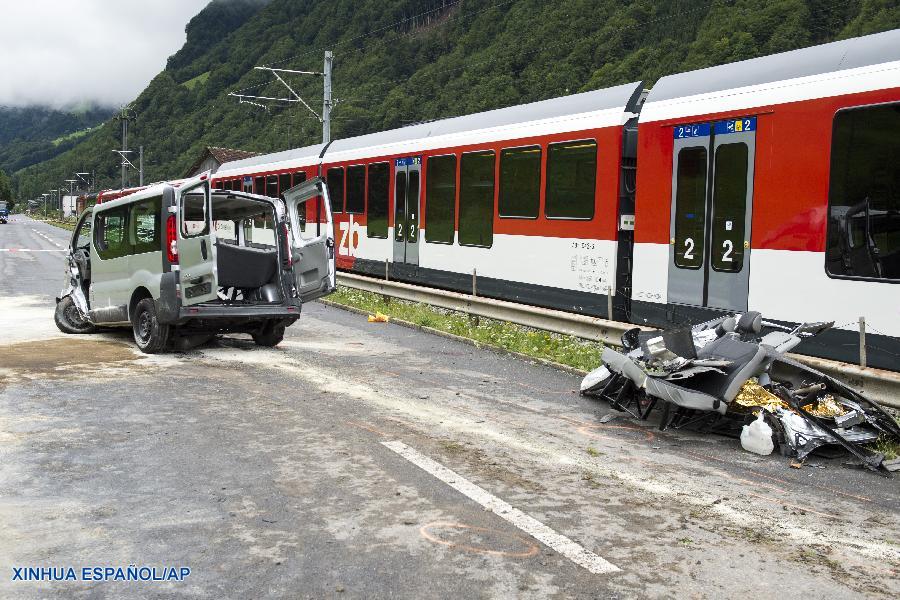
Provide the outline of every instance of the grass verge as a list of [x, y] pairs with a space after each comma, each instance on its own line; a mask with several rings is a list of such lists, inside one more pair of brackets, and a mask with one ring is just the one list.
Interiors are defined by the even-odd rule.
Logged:
[[503, 321], [484, 318], [472, 319], [466, 314], [412, 302], [395, 299], [386, 302], [383, 295], [339, 286], [337, 291], [328, 296], [328, 300], [375, 314], [379, 312], [393, 318], [474, 340], [480, 343], [540, 359], [546, 360], [587, 371], [594, 369], [599, 365], [603, 346], [599, 343], [526, 327]]
[[37, 213], [29, 215], [32, 219], [40, 221], [71, 231], [73, 231], [78, 220], [74, 217], [61, 220], [53, 217], [46, 217]]

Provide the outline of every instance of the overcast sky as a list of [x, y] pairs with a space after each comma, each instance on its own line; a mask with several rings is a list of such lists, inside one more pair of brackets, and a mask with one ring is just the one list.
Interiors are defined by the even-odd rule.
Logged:
[[0, 105], [15, 106], [38, 104], [63, 107], [87, 100], [99, 104], [117, 106], [133, 100], [155, 75], [163, 69], [167, 58], [184, 44], [186, 23], [207, 4], [210, 0], [11, 0], [2, 3], [2, 22], [0, 26]]

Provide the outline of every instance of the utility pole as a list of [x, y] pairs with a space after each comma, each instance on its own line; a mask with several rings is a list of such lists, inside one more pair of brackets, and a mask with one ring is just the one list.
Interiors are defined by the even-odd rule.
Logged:
[[130, 107], [125, 106], [116, 118], [122, 122], [122, 149], [113, 151], [119, 154], [122, 160], [121, 167], [121, 185], [122, 189], [128, 188], [128, 167], [134, 168], [134, 165], [128, 160], [126, 155], [130, 153], [128, 149], [128, 124], [130, 120], [134, 120], [134, 116], [130, 111]]
[[[331, 112], [338, 101], [332, 98], [333, 51], [325, 51], [324, 66], [323, 72], [305, 71], [258, 66], [253, 69], [270, 72], [290, 93], [292, 97], [284, 98], [244, 94], [230, 91], [229, 96], [238, 98], [240, 104], [247, 104], [268, 110], [268, 106], [254, 101], [300, 103], [322, 123], [322, 143], [327, 145], [331, 140]], [[323, 104], [322, 115], [318, 114], [285, 80], [280, 74], [309, 75], [323, 77]]]
[[139, 186], [143, 187], [144, 174], [143, 169], [143, 145], [139, 145]]
[[322, 144], [328, 144], [331, 140], [331, 112], [333, 107], [332, 96], [332, 77], [333, 55], [333, 51], [326, 51], [324, 61], [324, 85], [323, 104], [322, 125], [323, 129], [322, 138]]

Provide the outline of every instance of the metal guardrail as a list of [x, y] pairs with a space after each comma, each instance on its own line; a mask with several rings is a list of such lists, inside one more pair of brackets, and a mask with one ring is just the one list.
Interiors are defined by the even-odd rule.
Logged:
[[[476, 316], [511, 322], [521, 325], [617, 346], [621, 345], [620, 336], [635, 325], [556, 310], [415, 285], [363, 276], [352, 273], [340, 272], [337, 276], [339, 284], [352, 288], [456, 311]], [[858, 389], [871, 399], [884, 406], [900, 409], [900, 373], [861, 367], [852, 364], [792, 354], [791, 357], [811, 367], [837, 378]]]

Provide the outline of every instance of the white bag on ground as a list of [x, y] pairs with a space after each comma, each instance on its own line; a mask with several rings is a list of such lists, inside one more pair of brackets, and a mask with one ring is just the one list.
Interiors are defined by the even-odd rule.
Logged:
[[740, 437], [742, 447], [746, 450], [761, 455], [768, 455], [772, 453], [774, 449], [773, 434], [772, 428], [765, 422], [762, 409], [760, 410], [757, 419], [750, 424], [743, 426], [742, 433]]

